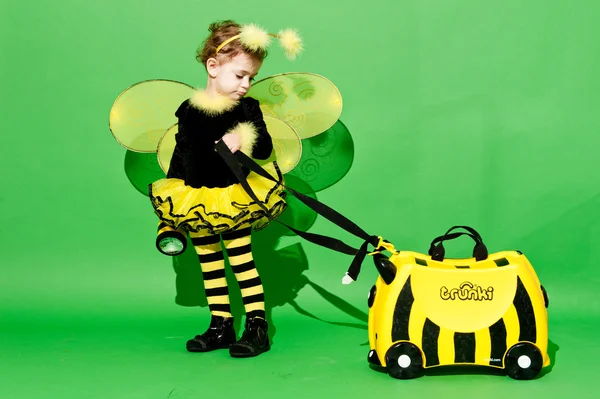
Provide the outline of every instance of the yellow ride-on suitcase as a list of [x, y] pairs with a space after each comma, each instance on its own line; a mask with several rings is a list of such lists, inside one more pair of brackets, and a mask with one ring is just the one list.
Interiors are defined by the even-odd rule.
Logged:
[[[528, 259], [520, 251], [506, 251], [489, 254], [479, 234], [472, 228], [465, 226], [455, 226], [445, 234], [433, 240], [428, 255], [407, 251], [397, 251], [387, 242], [374, 254], [374, 261], [380, 275], [369, 294], [369, 317], [368, 324], [370, 348], [367, 360], [372, 364], [385, 367], [390, 376], [401, 379], [415, 378], [423, 374], [427, 368], [449, 365], [479, 365], [503, 369], [509, 377], [516, 379], [533, 379], [550, 361], [547, 353], [548, 339], [548, 297]], [[470, 236], [475, 242], [472, 259], [446, 259], [443, 242], [463, 235]], [[384, 247], [392, 254], [389, 258], [382, 253]]]

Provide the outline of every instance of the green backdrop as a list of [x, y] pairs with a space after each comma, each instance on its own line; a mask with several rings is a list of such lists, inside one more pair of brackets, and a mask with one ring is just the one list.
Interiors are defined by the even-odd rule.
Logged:
[[[537, 397], [593, 397], [591, 388], [598, 368], [600, 321], [599, 274], [600, 202], [598, 159], [599, 58], [597, 48], [599, 5], [592, 1], [483, 1], [403, 0], [345, 1], [143, 1], [3, 1], [0, 5], [2, 130], [0, 316], [0, 398], [196, 398], [238, 395], [242, 397], [366, 397], [376, 395], [441, 395], [458, 398], [533, 393]], [[478, 228], [491, 252], [518, 248], [528, 256], [550, 296], [550, 349], [554, 366], [536, 380], [521, 382], [480, 370], [464, 369], [434, 373], [418, 380], [398, 381], [367, 366], [366, 296], [377, 275], [369, 258], [358, 281], [346, 287], [340, 281], [352, 258], [303, 241], [274, 225], [254, 236], [258, 267], [264, 277], [274, 345], [270, 352], [255, 359], [230, 359], [225, 350], [201, 355], [185, 353], [185, 340], [203, 331], [209, 319], [198, 270], [189, 254], [174, 261], [159, 254], [154, 247], [156, 221], [147, 198], [131, 182], [156, 172], [148, 158], [129, 153], [114, 140], [108, 128], [108, 112], [119, 93], [131, 84], [148, 79], [172, 79], [203, 87], [206, 75], [193, 56], [211, 21], [225, 18], [258, 23], [272, 31], [288, 27], [298, 28], [305, 42], [305, 53], [292, 64], [277, 49], [270, 52], [259, 77], [290, 71], [313, 72], [331, 79], [343, 94], [344, 106], [339, 127], [351, 165], [334, 183], [314, 194], [370, 232], [390, 239], [398, 248], [425, 252], [431, 240], [456, 223]], [[356, 246], [360, 242], [319, 216], [309, 231], [337, 236]], [[449, 255], [465, 256], [471, 244], [463, 240], [449, 246]]]

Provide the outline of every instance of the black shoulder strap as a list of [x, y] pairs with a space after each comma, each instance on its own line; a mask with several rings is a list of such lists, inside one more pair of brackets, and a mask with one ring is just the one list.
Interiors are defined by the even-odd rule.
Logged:
[[[359, 249], [354, 248], [335, 238], [317, 234], [300, 231], [282, 222], [278, 221], [298, 235], [311, 242], [343, 253], [355, 256], [347, 273], [353, 280], [357, 279], [363, 261], [367, 253], [368, 243], [376, 247], [380, 241], [378, 236], [370, 235], [353, 222], [328, 206], [306, 195], [296, 191], [287, 186], [282, 185], [287, 191], [316, 212], [350, 233], [364, 240]], [[245, 176], [242, 172], [240, 164], [253, 171], [263, 177], [277, 183], [280, 183], [253, 160], [241, 151], [237, 151], [234, 156], [223, 141], [219, 141], [216, 146], [217, 151], [238, 179], [241, 185], [251, 198], [259, 204], [269, 216], [270, 212], [256, 196], [247, 182]]]

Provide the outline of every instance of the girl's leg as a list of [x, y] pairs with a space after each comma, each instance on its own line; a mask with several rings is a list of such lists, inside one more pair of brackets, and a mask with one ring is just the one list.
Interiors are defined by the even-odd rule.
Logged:
[[254, 263], [251, 247], [251, 228], [246, 228], [230, 233], [224, 234], [223, 239], [227, 252], [230, 264], [240, 287], [246, 314], [245, 330], [239, 341], [230, 348], [230, 355], [236, 357], [248, 357], [258, 355], [270, 349], [269, 339], [267, 333], [268, 327], [265, 316], [264, 293], [262, 283]]
[[235, 342], [236, 338], [230, 306], [229, 295], [225, 273], [223, 252], [220, 243], [220, 237], [216, 235], [200, 235], [196, 233], [190, 232], [191, 240], [199, 259], [202, 271], [206, 296], [212, 317], [209, 329], [204, 333], [187, 342], [187, 350], [194, 352], [206, 352], [214, 349], [227, 348]]

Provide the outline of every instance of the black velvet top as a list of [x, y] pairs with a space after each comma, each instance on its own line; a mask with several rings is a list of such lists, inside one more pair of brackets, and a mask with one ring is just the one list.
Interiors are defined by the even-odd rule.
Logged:
[[[271, 155], [273, 148], [272, 140], [267, 130], [258, 101], [250, 97], [244, 97], [232, 109], [216, 115], [192, 104], [189, 99], [183, 102], [175, 113], [178, 119], [178, 132], [175, 136], [176, 144], [167, 175], [168, 178], [176, 178], [184, 180], [186, 185], [196, 188], [205, 187], [225, 187], [239, 182], [215, 149], [215, 141], [220, 140], [222, 136], [241, 122], [249, 122], [253, 124], [257, 134], [251, 153], [245, 152], [249, 156], [256, 159], [267, 159]], [[243, 167], [246, 177], [249, 171]]]

